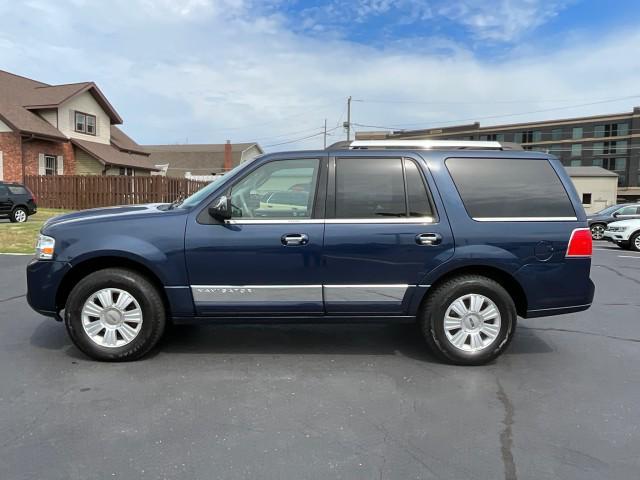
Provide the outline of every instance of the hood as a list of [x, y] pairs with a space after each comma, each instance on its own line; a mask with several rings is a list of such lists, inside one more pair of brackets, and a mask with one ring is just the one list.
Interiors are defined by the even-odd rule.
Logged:
[[[152, 204], [145, 204], [121, 206], [98, 208], [86, 210], [60, 215], [49, 219], [42, 227], [43, 232], [53, 227], [82, 222], [113, 220], [122, 219], [120, 218], [144, 217], [161, 214], [167, 212], [166, 203], [156, 203]], [[174, 212], [178, 210], [170, 210]]]
[[640, 226], [640, 219], [629, 219], [625, 220], [620, 220], [613, 222], [608, 223], [608, 227], [615, 226], [613, 227], [636, 226]]

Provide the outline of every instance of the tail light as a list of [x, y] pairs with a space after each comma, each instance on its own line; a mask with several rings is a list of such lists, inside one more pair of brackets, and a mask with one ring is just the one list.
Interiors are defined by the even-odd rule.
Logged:
[[586, 228], [579, 228], [572, 231], [567, 250], [566, 257], [592, 257], [592, 238], [590, 229]]
[[31, 196], [34, 203], [37, 203], [37, 199], [35, 195], [28, 187], [25, 187], [27, 191], [28, 191]]

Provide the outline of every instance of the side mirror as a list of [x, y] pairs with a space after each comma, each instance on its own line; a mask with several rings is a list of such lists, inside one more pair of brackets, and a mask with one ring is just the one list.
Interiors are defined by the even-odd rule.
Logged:
[[218, 220], [222, 221], [230, 219], [232, 217], [231, 202], [230, 196], [223, 195], [216, 199], [213, 203], [208, 209], [210, 216]]
[[615, 218], [616, 218], [621, 214], [618, 212], [614, 212], [612, 216]]

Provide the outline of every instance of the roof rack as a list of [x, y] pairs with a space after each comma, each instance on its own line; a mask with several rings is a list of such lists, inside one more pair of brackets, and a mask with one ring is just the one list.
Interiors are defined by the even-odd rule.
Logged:
[[413, 140], [360, 140], [352, 141], [347, 148], [352, 149], [431, 149], [456, 149], [487, 150], [522, 150], [521, 145], [512, 143], [492, 141], [446, 140], [425, 140], [421, 139]]

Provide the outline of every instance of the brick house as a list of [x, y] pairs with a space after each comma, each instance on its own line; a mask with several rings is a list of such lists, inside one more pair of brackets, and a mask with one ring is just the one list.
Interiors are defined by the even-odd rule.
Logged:
[[22, 182], [27, 175], [148, 175], [157, 169], [149, 160], [147, 152], [115, 125], [122, 124], [122, 119], [94, 82], [59, 85], [50, 85], [0, 70], [0, 180]]

